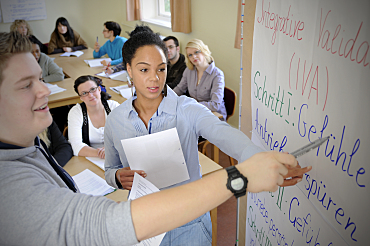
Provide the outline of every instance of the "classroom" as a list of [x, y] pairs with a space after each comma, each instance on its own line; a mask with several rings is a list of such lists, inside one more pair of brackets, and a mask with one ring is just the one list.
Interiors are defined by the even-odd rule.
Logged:
[[[28, 229], [29, 221], [20, 227], [13, 221], [20, 214], [13, 212], [8, 214], [2, 225], [0, 244], [24, 244], [26, 237], [12, 237], [17, 230], [28, 231], [31, 244], [92, 244], [179, 245], [299, 245], [304, 242], [308, 245], [364, 245], [367, 236], [363, 233], [370, 219], [363, 206], [369, 204], [367, 164], [364, 151], [369, 145], [368, 134], [363, 127], [370, 119], [368, 115], [363, 114], [370, 102], [365, 95], [370, 88], [365, 82], [369, 72], [367, 58], [370, 39], [368, 31], [369, 20], [364, 13], [370, 3], [364, 2], [351, 6], [359, 15], [349, 12], [350, 20], [341, 16], [351, 4], [346, 0], [337, 5], [330, 0], [316, 0], [312, 3], [305, 2], [253, 0], [213, 1], [139, 0], [81, 1], [31, 0], [19, 4], [0, 0], [2, 11], [0, 55], [7, 66], [0, 65], [1, 80], [0, 87], [8, 88], [13, 80], [5, 76], [21, 64], [25, 67], [15, 77], [32, 74], [34, 79], [38, 71], [26, 45], [11, 51], [4, 45], [20, 45], [8, 42], [12, 38], [25, 42], [21, 34], [9, 33], [12, 22], [4, 23], [4, 9], [40, 5], [41, 17], [27, 21], [37, 39], [50, 51], [41, 59], [32, 51], [37, 61], [54, 62], [65, 79], [55, 79], [49, 83], [43, 79], [21, 88], [30, 97], [35, 96], [36, 113], [32, 120], [28, 114], [12, 116], [11, 112], [31, 101], [21, 95], [22, 103], [11, 104], [12, 91], [7, 96], [0, 90], [0, 103], [10, 108], [1, 110], [0, 149], [0, 162], [5, 164], [0, 179], [2, 194], [8, 197], [3, 203], [4, 212], [11, 207], [16, 211], [25, 206], [12, 203], [32, 191], [27, 201], [36, 203], [31, 210], [43, 226], [54, 227], [55, 223], [40, 217], [38, 205], [46, 204], [45, 214], [54, 220], [59, 220], [64, 210], [68, 215], [47, 239], [38, 235], [37, 228]], [[178, 38], [181, 54], [185, 55], [186, 69], [178, 86], [167, 90], [165, 71], [171, 68], [170, 58], [172, 46], [167, 43], [167, 35]], [[30, 186], [11, 197], [24, 180], [6, 178], [18, 174], [9, 164], [20, 165], [22, 175], [27, 173], [27, 163], [34, 163], [52, 183], [35, 190]], [[50, 53], [52, 35], [68, 36], [60, 33], [60, 26], [72, 28], [81, 43], [73, 48]], [[100, 62], [102, 46], [113, 42], [111, 27], [117, 22], [121, 31], [114, 41], [123, 40], [120, 61], [111, 65], [116, 58]], [[156, 16], [170, 5], [188, 18], [176, 27], [185, 26], [182, 31], [171, 31], [171, 16]], [[216, 76], [219, 81], [211, 84], [212, 98], [208, 103], [197, 90], [207, 76]], [[22, 152], [35, 151], [34, 160], [9, 159], [7, 149]], [[73, 231], [61, 240], [55, 233], [69, 223]], [[54, 138], [65, 148], [63, 153], [54, 154]], [[97, 236], [97, 221], [102, 219], [98, 213], [102, 213], [106, 222]], [[225, 99], [231, 89], [233, 94], [232, 113]], [[86, 234], [76, 235], [81, 222], [86, 224]], [[81, 206], [81, 217], [73, 216], [74, 206]], [[222, 84], [222, 98], [213, 86]], [[224, 109], [215, 107], [215, 98], [221, 101]], [[124, 224], [125, 235], [120, 235], [119, 224]], [[222, 208], [220, 204], [231, 201], [233, 205]], [[35, 50], [35, 41], [29, 36], [31, 48]], [[51, 195], [48, 199], [40, 192], [44, 190]], [[22, 94], [14, 90], [14, 100]], [[350, 203], [362, 197], [362, 203]], [[333, 174], [344, 182], [331, 178]], [[234, 186], [236, 179], [243, 184]], [[22, 132], [29, 137], [19, 138]], [[124, 215], [117, 218], [117, 210]], [[48, 103], [41, 104], [44, 97]]]

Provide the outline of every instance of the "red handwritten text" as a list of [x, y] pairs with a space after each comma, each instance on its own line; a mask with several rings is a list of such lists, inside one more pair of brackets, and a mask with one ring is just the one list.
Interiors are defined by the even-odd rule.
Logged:
[[[262, 13], [261, 17], [257, 17], [257, 22], [262, 24], [268, 29], [274, 30], [271, 41], [272, 45], [274, 45], [276, 40], [277, 32], [278, 31], [282, 33], [291, 38], [295, 38], [299, 41], [302, 40], [302, 36], [300, 34], [304, 29], [304, 22], [299, 20], [294, 20], [290, 19], [290, 10], [291, 6], [290, 5], [286, 17], [282, 17], [277, 13], [270, 12], [270, 3], [269, 1], [267, 11], [264, 7], [264, 0], [262, 2]], [[291, 18], [293, 15], [291, 13]]]
[[321, 8], [320, 26], [317, 46], [329, 52], [334, 55], [337, 54], [345, 59], [348, 58], [352, 61], [355, 61], [359, 64], [361, 64], [365, 67], [369, 65], [369, 62], [366, 62], [367, 57], [369, 50], [369, 41], [362, 41], [358, 40], [363, 24], [363, 22], [360, 23], [358, 30], [355, 37], [347, 40], [347, 43], [343, 36], [340, 38], [341, 34], [343, 34], [342, 25], [338, 24], [334, 32], [330, 31], [325, 27], [327, 19], [331, 10], [329, 10], [323, 19], [323, 11]]
[[[311, 65], [306, 65], [306, 60], [301, 62], [301, 58], [295, 58], [295, 53], [293, 53], [290, 63], [289, 70], [289, 87], [291, 90], [291, 79], [293, 73], [292, 69], [296, 69], [296, 90], [298, 90], [298, 85], [301, 77], [302, 91], [302, 95], [303, 97], [307, 88], [307, 84], [310, 80], [311, 85], [309, 89], [308, 99], [310, 99], [311, 93], [313, 90], [317, 93], [313, 93], [313, 95], [316, 94], [316, 105], [320, 104], [319, 103], [319, 94], [319, 89], [326, 91], [325, 95], [325, 99], [323, 105], [323, 111], [325, 110], [326, 104], [328, 98], [329, 88], [329, 74], [327, 66], [326, 68], [326, 77], [319, 76], [319, 66], [314, 66], [311, 62]], [[322, 85], [322, 84], [325, 77], [327, 82]], [[301, 65], [304, 68], [300, 68]], [[299, 76], [300, 74], [301, 72], [301, 76]], [[307, 75], [306, 73], [307, 70]]]

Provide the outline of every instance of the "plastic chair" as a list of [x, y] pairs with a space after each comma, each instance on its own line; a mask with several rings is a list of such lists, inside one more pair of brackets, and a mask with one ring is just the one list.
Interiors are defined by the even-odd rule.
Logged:
[[[224, 90], [224, 99], [227, 116], [226, 121], [233, 115], [235, 111], [236, 101], [236, 95], [235, 91], [227, 87], [225, 87]], [[202, 148], [202, 153], [206, 155], [206, 148], [208, 144], [210, 144], [211, 143], [207, 140], [206, 140]], [[233, 158], [229, 156], [230, 162], [230, 163], [233, 167], [235, 165], [234, 160]]]

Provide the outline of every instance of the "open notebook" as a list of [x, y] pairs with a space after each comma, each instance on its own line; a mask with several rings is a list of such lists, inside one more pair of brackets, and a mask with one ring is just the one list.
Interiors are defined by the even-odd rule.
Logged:
[[75, 51], [73, 52], [66, 52], [60, 55], [60, 56], [64, 56], [68, 57], [73, 56], [78, 57], [82, 55], [83, 54], [85, 53], [82, 51]]

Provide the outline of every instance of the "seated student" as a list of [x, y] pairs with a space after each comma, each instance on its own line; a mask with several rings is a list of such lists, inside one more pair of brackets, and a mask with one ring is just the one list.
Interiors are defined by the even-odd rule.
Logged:
[[[104, 38], [106, 38], [109, 40], [101, 47], [97, 41], [94, 46], [93, 57], [95, 58], [99, 58], [104, 55], [107, 54], [109, 58], [113, 59], [112, 60], [109, 65], [116, 65], [120, 63], [122, 63], [122, 49], [123, 45], [127, 40], [126, 38], [122, 37], [119, 36], [121, 32], [121, 29], [119, 24], [115, 22], [109, 21], [104, 23], [104, 27], [103, 32]], [[103, 63], [104, 66], [107, 66], [107, 64]]]
[[223, 100], [225, 83], [224, 78], [224, 74], [220, 69], [215, 66], [215, 62], [208, 47], [200, 39], [195, 39], [188, 42], [186, 46], [186, 63], [187, 67], [184, 72], [180, 82], [173, 90], [179, 95], [183, 95], [188, 91], [189, 95], [203, 105], [212, 111], [220, 113], [226, 121], [227, 115], [225, 105]]
[[[53, 122], [47, 106], [49, 90], [41, 80], [41, 69], [30, 52], [31, 48], [28, 40], [13, 34], [0, 33], [0, 106], [0, 182], [0, 236], [0, 245], [131, 245], [173, 229], [194, 219], [229, 199], [234, 193], [225, 185], [232, 180], [225, 170], [220, 170], [194, 182], [178, 187], [159, 192], [130, 201], [117, 203], [107, 198], [81, 194], [75, 186], [73, 180], [60, 166], [55, 163], [44, 145], [40, 143], [37, 135]], [[239, 192], [247, 192], [276, 191], [279, 185], [296, 183], [296, 179], [284, 180], [294, 169], [289, 169], [285, 166], [297, 166], [297, 161], [292, 155], [276, 152], [265, 152], [256, 155], [234, 167], [249, 181]], [[246, 183], [242, 177], [240, 182]], [[185, 210], [187, 213], [178, 213]]]
[[32, 33], [32, 31], [27, 21], [26, 20], [18, 19], [14, 21], [10, 27], [10, 31], [17, 31], [21, 34], [33, 39], [39, 46], [41, 52], [46, 54], [48, 53], [48, 49], [46, 45], [45, 45], [35, 37]]
[[[127, 64], [127, 70], [135, 87], [136, 93], [132, 98], [124, 102], [111, 113], [107, 119], [104, 138], [106, 155], [105, 164], [105, 177], [108, 184], [117, 188], [131, 189], [134, 171], [145, 177], [147, 170], [131, 170], [121, 140], [156, 133], [176, 127], [181, 145], [190, 179], [172, 186], [177, 186], [201, 179], [201, 174], [197, 146], [198, 135], [204, 136], [226, 153], [241, 162], [262, 150], [256, 146], [244, 134], [220, 120], [205, 107], [194, 100], [185, 96], [179, 97], [165, 84], [167, 72], [167, 50], [159, 35], [149, 32], [137, 32], [128, 39], [123, 48], [123, 55]], [[166, 233], [160, 245], [210, 245], [212, 227], [209, 213], [200, 214], [198, 218], [187, 224]]]
[[51, 125], [38, 135], [41, 140], [46, 144], [50, 153], [55, 159], [60, 166], [64, 167], [71, 158], [72, 158], [73, 154], [73, 152], [71, 146], [61, 132], [58, 127], [56, 123], [53, 121]]
[[45, 82], [51, 82], [62, 81], [64, 78], [63, 70], [52, 60], [55, 60], [49, 57], [49, 56], [45, 54], [40, 52], [40, 48], [36, 41], [33, 37], [29, 38], [32, 43], [32, 53], [36, 59], [36, 60], [39, 64], [43, 72], [42, 71], [42, 76]]
[[[106, 69], [106, 73], [109, 74], [110, 74], [124, 70], [126, 70], [126, 64], [123, 60], [123, 62], [113, 67], [107, 67]], [[126, 32], [130, 37], [135, 34], [139, 32], [152, 32], [152, 31], [149, 26], [147, 26], [143, 24], [144, 25], [137, 25], [134, 30], [130, 32]], [[122, 53], [122, 50], [121, 51]]]
[[48, 46], [48, 53], [51, 54], [66, 52], [70, 52], [78, 50], [87, 49], [88, 45], [82, 38], [79, 33], [71, 28], [68, 22], [64, 17], [59, 17], [56, 22], [55, 28], [51, 36]]
[[72, 107], [68, 114], [68, 139], [72, 146], [73, 151], [75, 156], [84, 156], [105, 158], [104, 139], [104, 128], [107, 115], [120, 104], [119, 103], [109, 99], [110, 95], [103, 91], [101, 87], [102, 83], [101, 79], [89, 75], [87, 76], [81, 76], [76, 79], [74, 86], [75, 91], [83, 102]]
[[185, 58], [183, 54], [180, 53], [180, 50], [179, 43], [176, 37], [172, 36], [167, 36], [167, 37], [163, 39], [167, 48], [168, 54], [168, 58], [169, 62], [167, 68], [167, 73], [166, 84], [172, 89], [174, 89], [181, 80], [182, 78], [183, 73], [186, 68]]

